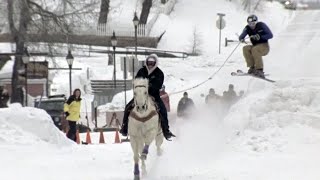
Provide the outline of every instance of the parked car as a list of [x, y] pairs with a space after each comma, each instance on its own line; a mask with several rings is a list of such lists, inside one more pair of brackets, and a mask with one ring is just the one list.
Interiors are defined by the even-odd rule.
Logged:
[[39, 98], [35, 99], [34, 106], [41, 109], [45, 110], [51, 117], [55, 125], [61, 130], [66, 130], [68, 125], [67, 124], [67, 120], [66, 122], [63, 108], [64, 110], [64, 104], [66, 100], [66, 99], [65, 95], [53, 95], [55, 96], [50, 96], [47, 98]]

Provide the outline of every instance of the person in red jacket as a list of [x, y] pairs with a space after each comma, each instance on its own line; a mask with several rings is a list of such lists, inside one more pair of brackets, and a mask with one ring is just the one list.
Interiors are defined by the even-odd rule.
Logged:
[[170, 100], [168, 94], [165, 90], [165, 85], [162, 85], [162, 88], [160, 90], [160, 96], [162, 100], [165, 105], [167, 112], [170, 112]]

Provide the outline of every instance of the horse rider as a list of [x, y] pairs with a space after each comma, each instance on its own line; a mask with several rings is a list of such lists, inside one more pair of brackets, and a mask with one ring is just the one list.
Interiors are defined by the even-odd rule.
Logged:
[[[160, 90], [163, 84], [164, 80], [164, 75], [162, 71], [158, 66], [158, 56], [155, 54], [151, 54], [146, 58], [145, 65], [140, 69], [135, 77], [136, 78], [147, 78], [149, 81], [149, 87], [148, 91], [149, 95], [153, 97], [154, 100], [159, 108], [159, 114], [161, 121], [161, 126], [164, 137], [169, 141], [171, 137], [175, 137], [175, 135], [169, 130], [169, 126], [166, 107], [160, 97]], [[133, 98], [126, 106], [124, 111], [123, 122], [120, 132], [123, 136], [127, 136], [128, 134], [128, 118], [132, 109], [134, 108], [134, 103]]]

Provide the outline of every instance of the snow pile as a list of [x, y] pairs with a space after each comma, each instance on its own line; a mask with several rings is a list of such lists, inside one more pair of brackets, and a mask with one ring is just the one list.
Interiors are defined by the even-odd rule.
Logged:
[[11, 104], [9, 108], [0, 109], [0, 125], [0, 142], [2, 145], [13, 144], [24, 144], [28, 145], [39, 144], [44, 144], [46, 143], [60, 145], [58, 146], [72, 145], [73, 143], [67, 139], [65, 135], [55, 126], [50, 116], [43, 110], [29, 107], [25, 108], [18, 104]]
[[239, 148], [260, 152], [263, 151], [294, 151], [295, 146], [304, 147], [307, 145], [316, 145], [320, 138], [320, 118], [319, 114], [320, 100], [320, 83], [306, 80], [299, 81], [280, 82], [273, 88], [268, 88], [251, 95], [245, 98], [232, 108], [228, 116], [225, 120], [226, 125], [236, 134], [235, 138], [236, 142], [232, 143]]
[[100, 112], [113, 111], [120, 111], [124, 110], [125, 105], [133, 98], [133, 93], [131, 89], [130, 91], [126, 91], [126, 96], [127, 98], [125, 103], [125, 93], [124, 91], [117, 94], [113, 97], [112, 103], [107, 103], [106, 105], [102, 105], [98, 107], [98, 108]]

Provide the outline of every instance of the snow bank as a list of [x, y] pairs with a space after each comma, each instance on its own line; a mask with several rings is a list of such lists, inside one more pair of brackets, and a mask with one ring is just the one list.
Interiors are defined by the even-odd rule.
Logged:
[[11, 144], [23, 144], [27, 145], [34, 144], [53, 144], [61, 146], [70, 145], [74, 142], [69, 141], [66, 137], [54, 124], [50, 116], [43, 110], [29, 107], [25, 108], [18, 104], [11, 104], [9, 108], [0, 109], [0, 125], [0, 144], [4, 145]]
[[297, 81], [292, 81], [280, 82], [274, 87], [264, 88], [264, 90], [250, 95], [234, 106], [225, 120], [226, 126], [230, 128], [231, 132], [235, 135], [236, 145], [241, 144], [243, 148], [255, 151], [286, 151], [284, 150], [293, 151], [292, 146], [301, 146], [301, 144], [315, 144], [320, 138], [320, 132], [319, 134], [320, 124], [319, 108], [320, 102], [320, 82], [317, 83], [310, 80], [299, 80]]

